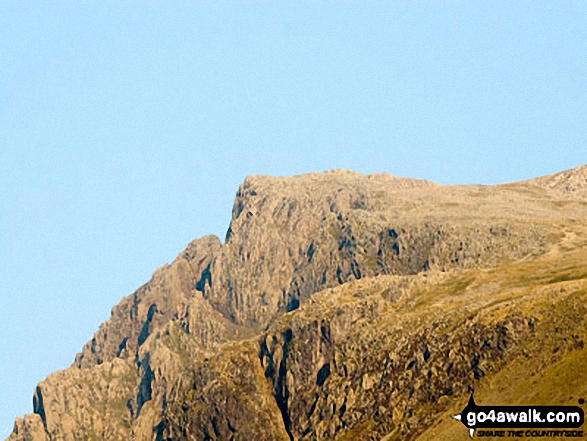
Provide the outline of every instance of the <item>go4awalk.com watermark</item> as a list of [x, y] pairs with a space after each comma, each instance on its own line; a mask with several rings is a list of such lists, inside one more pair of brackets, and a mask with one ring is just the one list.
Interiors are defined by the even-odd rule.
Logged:
[[[469, 431], [470, 437], [506, 437], [529, 438], [572, 438], [585, 439], [585, 433], [581, 428], [584, 423], [584, 413], [582, 408], [578, 406], [478, 406], [475, 402], [472, 394], [467, 405], [459, 414], [452, 417], [461, 422]], [[583, 404], [585, 400], [581, 399], [578, 404]]]

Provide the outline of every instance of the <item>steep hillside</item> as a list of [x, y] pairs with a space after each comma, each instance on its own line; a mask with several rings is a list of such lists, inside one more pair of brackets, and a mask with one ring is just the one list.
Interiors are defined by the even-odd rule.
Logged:
[[[496, 386], [513, 404], [527, 399], [547, 401], [549, 384], [538, 379], [571, 378], [560, 387], [560, 404], [576, 398], [587, 375], [578, 362], [584, 358], [587, 224], [586, 166], [530, 181], [494, 186], [443, 186], [426, 181], [340, 171], [276, 178], [262, 176], [248, 177], [238, 190], [225, 243], [211, 235], [194, 241], [170, 264], [158, 270], [150, 281], [114, 308], [111, 319], [103, 324], [70, 368], [47, 377], [35, 390], [34, 414], [18, 420], [10, 440], [149, 439], [237, 440], [416, 439], [460, 438], [463, 428], [445, 417], [461, 406], [470, 386], [494, 399]], [[520, 390], [504, 378], [520, 378]]]
[[[439, 439], [439, 433], [454, 432], [454, 439], [466, 439], [466, 430], [449, 417], [464, 408], [469, 388], [474, 386], [478, 396], [490, 403], [577, 404], [577, 399], [587, 394], [586, 371], [581, 362], [587, 355], [585, 348], [587, 307], [586, 253], [582, 251], [561, 262], [557, 259], [549, 259], [486, 270], [460, 270], [443, 274], [411, 276], [384, 276], [349, 283], [341, 287], [319, 293], [294, 313], [283, 316], [258, 338], [224, 346], [213, 358], [194, 359], [171, 394], [165, 414], [165, 439], [229, 439], [234, 433], [241, 439], [254, 439], [262, 427], [261, 439], [318, 439]], [[274, 395], [285, 425], [277, 431], [255, 423], [264, 411], [253, 405], [235, 408], [252, 388], [258, 401], [268, 380], [273, 390], [264, 390], [267, 403]], [[226, 397], [234, 398], [235, 403], [225, 401]]]

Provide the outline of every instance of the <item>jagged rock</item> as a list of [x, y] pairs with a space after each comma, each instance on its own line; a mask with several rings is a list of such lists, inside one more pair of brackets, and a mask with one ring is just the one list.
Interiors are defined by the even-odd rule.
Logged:
[[523, 351], [536, 344], [557, 349], [549, 359], [553, 363], [572, 351], [583, 353], [585, 319], [583, 273], [587, 210], [585, 166], [562, 173], [525, 182], [495, 186], [443, 186], [426, 181], [339, 171], [278, 178], [263, 176], [248, 177], [238, 190], [225, 243], [212, 235], [194, 241], [170, 264], [158, 270], [147, 284], [122, 301], [68, 369], [49, 376], [35, 391], [34, 414], [18, 420], [10, 440], [130, 439], [137, 440], [250, 440], [401, 439], [417, 437], [473, 385], [480, 385], [524, 359], [546, 366], [541, 349], [529, 355]]
[[17, 418], [15, 422], [13, 432], [6, 441], [28, 440], [43, 441], [49, 441], [49, 438], [45, 430], [41, 416], [37, 414], [31, 414], [26, 416], [23, 418]]

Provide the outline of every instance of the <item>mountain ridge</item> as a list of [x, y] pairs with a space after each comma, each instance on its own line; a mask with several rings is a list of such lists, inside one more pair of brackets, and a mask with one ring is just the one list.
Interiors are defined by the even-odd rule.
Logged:
[[[246, 439], [342, 439], [365, 422], [357, 418], [333, 420], [324, 407], [321, 418], [307, 421], [300, 416], [322, 404], [311, 397], [333, 382], [334, 361], [340, 349], [327, 335], [342, 336], [356, 328], [350, 321], [333, 327], [330, 323], [315, 335], [304, 321], [299, 330], [320, 349], [307, 355], [315, 362], [307, 364], [294, 357], [294, 372], [288, 371], [285, 353], [302, 354], [305, 350], [285, 328], [270, 337], [267, 333], [289, 316], [302, 317], [315, 305], [314, 297], [333, 295], [331, 290], [388, 282], [384, 289], [416, 297], [422, 279], [440, 280], [448, 274], [457, 274], [457, 279], [471, 270], [496, 268], [580, 250], [583, 245], [586, 208], [587, 166], [527, 181], [491, 186], [446, 186], [427, 181], [381, 174], [363, 175], [345, 170], [277, 178], [265, 176], [248, 176], [238, 189], [225, 242], [212, 235], [192, 241], [172, 263], [156, 271], [152, 279], [113, 308], [112, 315], [77, 357], [72, 367], [49, 377], [36, 388], [34, 414], [18, 420], [10, 440], [92, 439], [143, 439], [203, 439], [188, 434], [192, 431], [205, 439]], [[403, 400], [398, 400], [392, 408], [392, 427], [375, 417], [372, 433], [394, 432], [408, 438], [420, 432], [413, 429]], [[195, 388], [181, 379], [198, 371], [200, 380], [227, 386], [216, 390], [217, 398], [233, 400], [220, 415], [202, 408], [210, 389]], [[235, 357], [257, 374], [241, 373], [241, 383], [217, 383], [227, 372], [213, 368], [213, 359], [225, 369], [236, 369], [231, 357]], [[358, 321], [391, 314], [389, 299], [368, 304], [377, 310], [362, 309]], [[320, 385], [307, 389], [294, 380], [311, 374]], [[269, 433], [251, 422], [263, 414], [271, 416], [266, 422]], [[238, 400], [240, 388], [251, 391], [248, 408]], [[517, 317], [529, 330], [534, 316]], [[468, 377], [464, 369], [459, 380], [462, 394]], [[409, 288], [396, 287], [396, 277], [404, 277]], [[372, 379], [359, 380], [362, 388], [373, 389]], [[87, 379], [97, 373], [103, 379], [92, 383]], [[428, 416], [417, 423], [425, 426], [433, 421]], [[185, 405], [195, 413], [177, 411]], [[227, 350], [243, 346], [241, 354]], [[371, 400], [382, 401], [377, 392]], [[405, 341], [408, 354], [412, 343]], [[266, 335], [257, 346], [259, 335]]]

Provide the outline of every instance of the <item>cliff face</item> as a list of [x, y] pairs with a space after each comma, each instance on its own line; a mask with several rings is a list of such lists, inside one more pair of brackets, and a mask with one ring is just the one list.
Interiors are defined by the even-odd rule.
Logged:
[[[473, 386], [479, 387], [525, 357], [538, 362], [546, 356], [541, 348], [551, 344], [558, 348], [549, 361], [571, 371], [566, 355], [584, 352], [585, 290], [581, 265], [585, 263], [587, 196], [586, 166], [556, 175], [502, 186], [442, 186], [426, 181], [340, 171], [283, 178], [248, 177], [238, 190], [225, 243], [212, 235], [194, 241], [172, 263], [158, 270], [149, 282], [112, 309], [112, 318], [103, 324], [69, 369], [49, 376], [36, 390], [34, 414], [18, 420], [10, 440], [145, 439], [316, 439], [405, 439], [422, 435]], [[529, 355], [524, 353], [538, 341], [543, 345]], [[520, 373], [531, 366], [521, 364]]]

